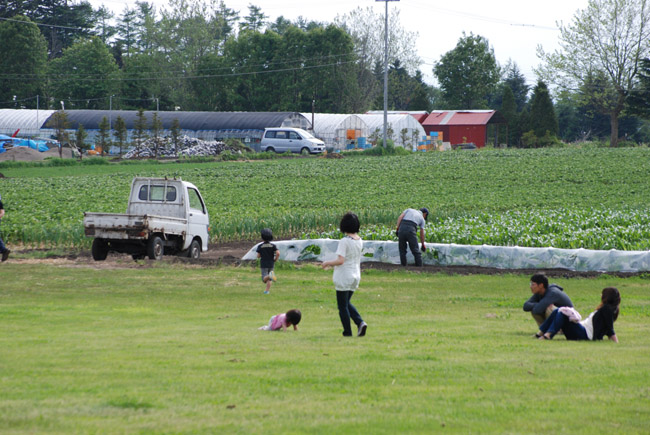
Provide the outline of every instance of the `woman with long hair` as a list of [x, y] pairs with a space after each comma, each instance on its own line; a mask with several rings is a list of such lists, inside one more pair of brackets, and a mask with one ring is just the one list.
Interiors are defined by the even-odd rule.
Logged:
[[551, 340], [561, 329], [567, 340], [602, 340], [605, 335], [611, 340], [618, 343], [618, 339], [614, 330], [614, 322], [617, 320], [620, 310], [621, 297], [618, 289], [614, 287], [606, 287], [601, 294], [601, 304], [586, 319], [581, 320], [580, 315], [572, 308], [562, 307], [555, 310], [553, 312], [540, 327], [540, 334], [539, 339], [546, 340]]

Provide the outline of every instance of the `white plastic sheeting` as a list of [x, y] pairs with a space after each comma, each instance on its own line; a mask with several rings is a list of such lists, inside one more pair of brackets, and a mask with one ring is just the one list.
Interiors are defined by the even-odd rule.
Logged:
[[[507, 247], [484, 245], [427, 244], [427, 250], [423, 255], [423, 263], [428, 265], [443, 266], [472, 266], [505, 269], [563, 269], [582, 272], [641, 272], [650, 271], [650, 251], [629, 251], [543, 248]], [[280, 259], [287, 261], [299, 261], [308, 260], [327, 261], [335, 258], [338, 240], [326, 239], [279, 241], [275, 242], [280, 252]], [[386, 241], [364, 241], [361, 262], [381, 262], [399, 264], [398, 242]], [[255, 246], [241, 259], [246, 260], [256, 260]], [[409, 250], [407, 254], [409, 264], [413, 264], [413, 258]]]
[[[348, 142], [347, 134], [349, 129], [354, 131], [355, 139], [361, 137], [367, 137], [369, 133], [366, 123], [357, 115], [343, 114], [337, 114], [315, 113], [313, 116], [313, 135], [325, 142], [326, 146], [331, 147], [335, 150], [341, 150], [345, 149]], [[312, 113], [301, 113], [307, 120], [312, 121]]]
[[34, 110], [26, 109], [22, 110], [6, 109], [0, 109], [0, 134], [6, 134], [11, 136], [16, 130], [20, 130], [18, 134], [19, 137], [31, 137], [43, 135], [44, 133], [41, 129], [46, 120], [57, 111], [53, 110]]

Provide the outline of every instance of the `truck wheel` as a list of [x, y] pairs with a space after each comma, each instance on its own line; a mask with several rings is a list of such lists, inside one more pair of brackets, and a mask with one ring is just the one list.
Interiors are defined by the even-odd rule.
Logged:
[[147, 247], [147, 254], [149, 259], [156, 260], [161, 260], [164, 254], [164, 248], [162, 239], [158, 236], [154, 236], [149, 239]]
[[201, 251], [201, 247], [200, 243], [196, 240], [193, 240], [188, 251], [188, 257], [194, 259], [199, 259], [200, 257]]
[[95, 261], [102, 261], [106, 259], [109, 250], [107, 240], [95, 238], [93, 241], [91, 252], [92, 252], [92, 256]]

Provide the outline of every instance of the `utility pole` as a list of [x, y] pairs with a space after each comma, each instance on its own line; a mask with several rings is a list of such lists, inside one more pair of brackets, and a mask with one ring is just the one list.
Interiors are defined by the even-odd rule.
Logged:
[[387, 145], [387, 131], [388, 93], [388, 1], [400, 1], [398, 0], [375, 0], [378, 1], [385, 1], [385, 18], [384, 41], [384, 48], [385, 46], [384, 55], [384, 108], [383, 131], [383, 146], [386, 147]]

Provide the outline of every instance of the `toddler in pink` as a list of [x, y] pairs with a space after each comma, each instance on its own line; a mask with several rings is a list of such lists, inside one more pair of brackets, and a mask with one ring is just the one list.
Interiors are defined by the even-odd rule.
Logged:
[[263, 326], [257, 329], [271, 331], [281, 330], [286, 331], [287, 327], [292, 326], [294, 330], [297, 330], [297, 324], [300, 323], [301, 317], [301, 311], [297, 309], [293, 309], [284, 313], [278, 314], [271, 317], [268, 324]]

